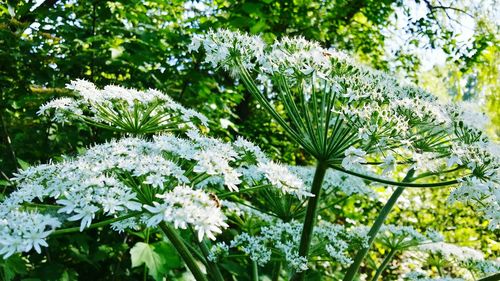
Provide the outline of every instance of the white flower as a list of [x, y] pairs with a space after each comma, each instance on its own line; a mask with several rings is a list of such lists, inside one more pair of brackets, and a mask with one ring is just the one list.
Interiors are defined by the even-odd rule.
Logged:
[[462, 165], [463, 163], [458, 155], [453, 155], [447, 159], [447, 167], [451, 167], [455, 164]]
[[366, 152], [361, 149], [357, 149], [357, 148], [352, 147], [352, 146], [345, 150], [344, 154], [345, 156], [342, 161], [342, 166], [347, 169], [351, 169], [356, 168], [360, 165], [358, 164], [366, 163], [366, 159], [364, 157], [366, 156]]
[[188, 46], [188, 52], [190, 52], [197, 51], [201, 45], [201, 40], [203, 39], [199, 36], [193, 36], [191, 42]]
[[219, 242], [212, 246], [212, 248], [211, 248], [208, 256], [207, 257], [208, 260], [212, 262], [216, 262], [223, 256], [227, 255], [229, 251], [229, 246], [224, 242]]
[[437, 154], [433, 153], [426, 152], [422, 153], [414, 152], [412, 156], [412, 161], [413, 159], [414, 163], [412, 166], [416, 171], [428, 170], [429, 171], [434, 172], [438, 171], [439, 167], [441, 164], [437, 158]]
[[186, 186], [177, 186], [171, 191], [164, 194], [158, 194], [156, 197], [162, 199], [162, 203], [154, 202], [154, 206], [145, 205], [144, 208], [149, 211], [152, 215], [147, 221], [147, 226], [152, 226], [156, 225], [162, 221], [173, 224], [175, 228], [185, 229], [189, 224], [197, 231], [199, 242], [205, 237], [215, 240], [214, 234], [222, 232], [222, 229], [229, 226], [225, 223], [226, 217], [207, 193], [199, 190], [194, 190]]
[[[12, 210], [3, 215], [0, 219], [0, 254], [5, 258], [19, 252], [27, 252], [34, 248], [39, 254], [41, 251], [41, 247], [44, 247], [48, 246], [45, 240], [49, 234], [53, 232], [55, 228], [60, 227], [60, 222], [56, 219], [50, 216], [40, 214], [35, 212], [31, 212]], [[0, 209], [3, 209], [4, 205], [0, 204]]]
[[269, 161], [270, 162], [259, 163], [257, 167], [259, 172], [265, 175], [265, 177], [269, 180], [270, 184], [276, 187], [286, 194], [293, 194], [300, 198], [305, 197], [309, 197], [314, 196], [307, 189], [302, 180], [298, 176], [293, 173], [285, 166]]
[[393, 154], [390, 154], [385, 157], [383, 163], [380, 165], [383, 170], [382, 174], [392, 173], [391, 172], [395, 170], [396, 164], [396, 159]]
[[49, 102], [41, 107], [37, 114], [47, 114], [54, 111], [53, 120], [63, 123], [69, 120], [80, 120], [93, 125], [98, 124], [107, 128], [130, 133], [150, 133], [163, 131], [167, 129], [172, 130], [196, 129], [200, 125], [207, 126], [207, 118], [194, 110], [185, 108], [171, 99], [168, 95], [152, 89], [145, 91], [141, 91], [110, 85], [101, 90], [92, 83], [84, 80], [75, 80], [68, 84], [67, 88], [75, 91], [77, 98], [60, 98]]
[[[251, 235], [245, 232], [238, 235], [232, 240], [229, 247], [239, 249], [248, 255], [254, 261], [263, 266], [270, 261], [271, 253], [277, 253], [283, 256], [291, 267], [297, 271], [303, 271], [308, 269], [308, 259], [298, 254], [302, 228], [302, 223], [295, 221], [287, 222], [275, 221], [268, 226], [262, 227], [258, 234]], [[343, 226], [330, 224], [326, 222], [322, 221], [314, 228], [313, 236], [314, 235], [313, 241], [324, 247], [326, 252], [331, 259], [346, 265], [349, 265], [352, 261], [347, 252], [349, 246], [349, 242], [360, 241], [360, 242], [367, 241], [366, 235], [362, 234], [358, 231], [348, 231]]]
[[477, 250], [467, 247], [461, 247], [456, 245], [443, 242], [435, 242], [433, 243], [423, 244], [418, 247], [422, 251], [440, 254], [449, 259], [453, 259], [461, 261], [470, 260], [484, 260], [484, 254]]
[[76, 213], [76, 214], [68, 218], [69, 221], [74, 221], [81, 220], [80, 229], [80, 231], [83, 231], [83, 229], [90, 226], [92, 221], [92, 219], [94, 219], [96, 213], [99, 209], [98, 207], [90, 205], [87, 205], [82, 208], [77, 208], [72, 212]]
[[149, 184], [153, 186], [154, 187], [158, 187], [162, 189], [164, 188], [164, 182], [165, 180], [161, 174], [157, 174], [153, 173], [154, 174], [149, 174], [144, 182], [145, 184]]

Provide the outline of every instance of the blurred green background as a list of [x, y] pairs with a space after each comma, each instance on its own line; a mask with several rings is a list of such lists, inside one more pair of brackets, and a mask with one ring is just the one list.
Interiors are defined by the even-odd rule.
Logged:
[[[286, 0], [140, 1], [114, 1], [38, 0], [34, 1], [0, 1], [0, 184], [6, 194], [11, 190], [8, 179], [17, 169], [29, 164], [42, 163], [65, 154], [73, 155], [91, 144], [115, 137], [110, 133], [92, 129], [81, 124], [66, 124], [62, 126], [36, 114], [39, 106], [52, 98], [72, 94], [63, 87], [72, 79], [86, 79], [102, 86], [113, 84], [142, 89], [155, 88], [165, 92], [184, 105], [198, 110], [211, 119], [211, 135], [230, 140], [241, 134], [260, 146], [275, 159], [289, 164], [307, 164], [311, 162], [297, 146], [287, 141], [283, 132], [259, 107], [243, 87], [226, 75], [208, 71], [200, 56], [188, 53], [187, 48], [192, 34], [223, 27], [262, 35], [269, 41], [282, 36], [301, 36], [347, 52], [361, 61], [378, 69], [389, 71], [434, 93], [443, 99], [471, 102], [490, 116], [489, 134], [497, 141], [500, 135], [499, 46], [498, 42], [500, 14], [496, 1], [342, 0], [330, 1]], [[16, 256], [6, 261], [0, 260], [3, 279], [37, 278], [41, 280], [135, 280], [143, 277], [142, 268], [131, 269], [128, 250], [138, 237], [93, 230], [70, 237], [51, 239], [52, 246], [41, 255]], [[499, 256], [498, 234], [487, 231], [487, 223], [479, 220], [467, 206], [443, 207], [447, 191], [440, 190], [418, 195], [440, 207], [416, 209], [402, 207], [393, 214], [392, 221], [411, 223], [421, 229], [432, 227], [445, 233], [448, 239], [463, 245], [481, 248], [488, 256]], [[370, 222], [382, 203], [346, 201], [342, 209], [346, 218]]]

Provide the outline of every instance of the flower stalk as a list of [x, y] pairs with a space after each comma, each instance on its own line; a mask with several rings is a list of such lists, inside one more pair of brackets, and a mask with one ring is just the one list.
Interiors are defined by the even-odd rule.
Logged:
[[[307, 258], [309, 251], [310, 246], [312, 239], [313, 230], [316, 219], [317, 209], [320, 198], [321, 186], [328, 167], [324, 162], [318, 160], [313, 181], [311, 188], [311, 193], [315, 196], [308, 198], [308, 204], [304, 221], [300, 244], [299, 247], [299, 255]], [[305, 276], [305, 271], [295, 273], [291, 280], [295, 281], [304, 280]]]
[[259, 281], [259, 278], [258, 265], [256, 261], [252, 261], [252, 281]]
[[[360, 250], [355, 257], [354, 261], [350, 266], [345, 275], [343, 281], [352, 281], [360, 268], [361, 264], [369, 250], [374, 241], [376, 236], [388, 215], [399, 198], [404, 191], [404, 187], [399, 186], [393, 193], [389, 199], [380, 212], [373, 225], [368, 233], [368, 241], [367, 245]], [[402, 182], [408, 182], [412, 180], [415, 171], [412, 167], [408, 172]]]
[[159, 226], [165, 234], [169, 240], [175, 248], [197, 281], [208, 281], [207, 277], [202, 272], [196, 261], [186, 246], [182, 241], [181, 237], [179, 235], [173, 228], [164, 222], [160, 222]]
[[[132, 212], [132, 213], [119, 217], [113, 218], [92, 224], [88, 227], [85, 229], [90, 229], [97, 228], [103, 226], [109, 225], [109, 224], [117, 222], [140, 215], [143, 212]], [[51, 235], [52, 236], [71, 233], [76, 232], [81, 232], [81, 231], [80, 227], [73, 227], [69, 228], [59, 229], [52, 232]]]
[[388, 265], [389, 263], [393, 258], [397, 251], [397, 249], [395, 248], [393, 248], [384, 259], [380, 265], [377, 269], [375, 274], [373, 278], [372, 277], [372, 281], [377, 281]]
[[413, 178], [409, 179], [409, 181], [404, 181], [398, 182], [370, 176], [345, 169], [337, 165], [330, 165], [331, 168], [348, 174], [362, 178], [368, 180], [393, 186], [413, 188], [431, 188], [444, 187], [456, 184], [460, 182], [458, 179], [448, 181], [431, 183], [413, 183], [411, 182], [421, 177]]
[[[216, 281], [224, 281], [224, 278], [222, 274], [218, 265], [207, 258], [210, 253], [209, 254], [210, 251], [207, 245], [205, 240], [199, 242], [199, 246], [206, 260], [208, 269], [210, 270], [209, 275]], [[193, 230], [193, 235], [197, 234]]]

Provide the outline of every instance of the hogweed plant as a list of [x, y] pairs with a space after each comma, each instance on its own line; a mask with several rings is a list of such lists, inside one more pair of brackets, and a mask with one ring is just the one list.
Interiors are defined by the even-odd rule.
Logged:
[[[48, 246], [47, 240], [50, 235], [60, 235], [108, 225], [114, 230], [121, 232], [131, 229], [160, 228], [176, 249], [197, 280], [208, 280], [193, 256], [193, 249], [188, 247], [176, 230], [189, 229], [196, 235], [195, 244], [200, 244], [203, 259], [212, 279], [223, 280], [217, 266], [204, 257], [206, 238], [214, 240], [215, 236], [228, 227], [227, 216], [220, 206], [220, 199], [235, 201], [244, 200], [236, 195], [260, 190], [279, 196], [285, 195], [295, 198], [313, 196], [306, 190], [302, 181], [286, 167], [268, 160], [258, 147], [241, 138], [232, 143], [227, 143], [202, 135], [191, 122], [194, 116], [199, 122], [205, 120], [202, 115], [174, 103], [165, 95], [152, 90], [147, 93], [115, 86], [99, 90], [91, 83], [80, 80], [72, 82], [71, 87], [80, 92], [80, 98], [70, 101], [58, 99], [42, 107], [41, 113], [53, 108], [56, 121], [66, 122], [68, 118], [75, 118], [96, 126], [126, 132], [130, 136], [91, 147], [81, 155], [56, 162], [31, 167], [17, 173], [12, 180], [18, 188], [0, 204], [0, 253], [6, 258], [16, 253], [27, 252], [33, 249], [39, 253], [42, 247]], [[175, 130], [185, 133], [185, 137], [163, 132]], [[153, 106], [156, 110], [144, 109], [149, 106]], [[75, 221], [79, 226], [70, 227]], [[146, 105], [151, 100], [154, 105]]]
[[[203, 42], [213, 53], [217, 48], [215, 39], [232, 42], [225, 53], [224, 45], [219, 49], [215, 65], [222, 63], [236, 75], [244, 75], [243, 79], [262, 103], [317, 161], [316, 167], [293, 167], [271, 161], [256, 145], [242, 138], [226, 142], [205, 135], [207, 121], [205, 117], [174, 102], [166, 95], [155, 90], [141, 91], [114, 86], [98, 89], [91, 83], [81, 80], [74, 81], [68, 86], [75, 91], [75, 98], [53, 100], [39, 110], [61, 123], [82, 121], [90, 125], [122, 133], [120, 138], [90, 147], [79, 155], [27, 168], [18, 172], [12, 180], [16, 187], [0, 204], [0, 253], [4, 258], [33, 250], [39, 253], [51, 243], [51, 237], [109, 226], [114, 232], [145, 233], [143, 242], [138, 242], [130, 251], [133, 268], [144, 263], [154, 280], [162, 280], [166, 273], [159, 255], [149, 243], [149, 238], [168, 240], [196, 280], [260, 279], [265, 274], [273, 280], [302, 279], [307, 271], [314, 270], [331, 279], [350, 278], [349, 272], [356, 272], [371, 244], [385, 248], [388, 253], [374, 272], [372, 280], [377, 280], [397, 254], [419, 250], [431, 266], [446, 264], [450, 257], [442, 243], [432, 231], [422, 235], [409, 226], [383, 226], [383, 221], [405, 187], [422, 188], [460, 184], [450, 196], [450, 202], [479, 203], [492, 229], [498, 228], [498, 159], [481, 133], [458, 120], [465, 115], [452, 107], [442, 109], [429, 97], [416, 90], [403, 102], [406, 89], [390, 95], [381, 93], [378, 102], [340, 89], [369, 90], [383, 82], [379, 74], [358, 66], [341, 66], [349, 59], [333, 61], [340, 54], [320, 53], [336, 67], [322, 61], [320, 70], [300, 69], [268, 70], [274, 64], [264, 58], [269, 51], [255, 38], [224, 31], [210, 34]], [[374, 201], [380, 200], [369, 181], [398, 186], [371, 228], [350, 222], [339, 213], [340, 206], [351, 198]], [[499, 263], [487, 260], [480, 254], [460, 262], [474, 277], [493, 272]], [[300, 39], [284, 39], [291, 56], [306, 49], [299, 57], [306, 58], [314, 45]], [[260, 74], [270, 88], [274, 83], [280, 87], [276, 93], [254, 82], [253, 76]], [[252, 49], [236, 53], [243, 41], [255, 48], [262, 48], [259, 57], [244, 58], [259, 53]], [[429, 280], [430, 272], [408, 273], [410, 280]], [[390, 179], [390, 175], [405, 169], [409, 172], [402, 181]], [[286, 103], [287, 116], [271, 110], [279, 103]], [[423, 113], [410, 106], [413, 99], [430, 110]], [[348, 70], [349, 74], [332, 74], [336, 68]], [[275, 43], [269, 50], [277, 54], [281, 47]], [[432, 177], [442, 181], [430, 183], [422, 181]], [[398, 83], [381, 90], [399, 89]], [[343, 277], [341, 271], [347, 267], [351, 268]], [[362, 71], [366, 72], [364, 76], [353, 75]]]
[[[177, 251], [196, 280], [224, 280], [229, 273], [221, 271], [217, 261], [230, 251], [244, 253], [238, 258], [251, 263], [254, 281], [259, 278], [258, 267], [271, 261], [291, 272], [306, 270], [311, 265], [306, 257], [299, 255], [301, 224], [298, 219], [304, 216], [306, 199], [314, 195], [308, 191], [306, 185], [312, 181], [313, 167], [291, 167], [270, 161], [257, 146], [241, 137], [230, 144], [202, 134], [205, 117], [200, 114], [176, 104], [166, 95], [153, 90], [145, 92], [113, 86], [98, 89], [88, 81], [76, 80], [68, 86], [76, 91], [76, 99], [57, 99], [41, 107], [40, 114], [52, 115], [55, 121], [63, 123], [77, 120], [99, 127], [124, 133], [122, 138], [95, 145], [76, 157], [64, 157], [61, 161], [33, 166], [18, 172], [11, 181], [18, 187], [0, 203], [0, 253], [4, 258], [33, 250], [39, 253], [47, 246], [51, 236], [63, 235], [108, 226], [117, 232], [161, 230]], [[343, 226], [323, 221], [315, 231], [314, 251], [320, 256], [344, 264], [350, 264], [354, 246], [367, 244], [366, 235]], [[363, 180], [351, 175], [327, 171], [323, 187], [333, 200], [334, 205], [352, 196], [376, 196]], [[138, 260], [142, 254], [156, 257], [147, 244], [140, 242], [131, 249], [132, 266], [142, 264]], [[157, 266], [160, 260], [144, 261], [154, 279], [161, 280], [164, 273]], [[212, 245], [210, 241], [227, 229], [232, 229], [228, 243], [218, 242]], [[278, 268], [275, 280], [283, 273]]]
[[[362, 262], [387, 216], [405, 188], [431, 188], [455, 186], [449, 198], [450, 203], [460, 201], [475, 206], [490, 223], [490, 229], [498, 229], [500, 223], [499, 150], [497, 145], [489, 141], [483, 130], [487, 120], [483, 114], [472, 111], [460, 104], [445, 104], [418, 87], [401, 83], [389, 75], [361, 65], [345, 54], [332, 49], [325, 49], [300, 37], [290, 38], [286, 37], [267, 45], [261, 37], [222, 29], [194, 36], [189, 51], [202, 51], [205, 55], [205, 62], [214, 68], [223, 69], [242, 82], [257, 101], [283, 128], [290, 138], [316, 159], [317, 163], [303, 224], [298, 254], [309, 261], [318, 209], [325, 197], [321, 187], [328, 167], [373, 182], [397, 187], [378, 215], [368, 233], [368, 241], [358, 252], [344, 276], [344, 281], [353, 280]], [[306, 272], [297, 270], [291, 280], [303, 280]], [[406, 175], [402, 177], [394, 171], [404, 171]]]

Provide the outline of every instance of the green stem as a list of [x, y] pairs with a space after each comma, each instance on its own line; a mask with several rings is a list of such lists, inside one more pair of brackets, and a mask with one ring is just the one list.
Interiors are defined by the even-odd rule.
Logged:
[[[318, 204], [319, 202], [322, 183], [328, 166], [323, 161], [318, 161], [317, 164], [315, 173], [314, 178], [312, 183], [311, 192], [314, 196], [309, 198], [304, 222], [299, 249], [299, 255], [307, 258], [313, 234], [313, 230], [316, 218]], [[304, 280], [305, 276], [305, 271], [295, 273], [291, 280], [296, 281]]]
[[450, 181], [434, 183], [410, 183], [410, 181], [414, 180], [413, 178], [406, 182], [405, 181], [399, 182], [392, 181], [374, 177], [347, 170], [340, 167], [336, 165], [330, 165], [330, 167], [336, 170], [349, 174], [365, 179], [372, 181], [381, 183], [389, 185], [402, 187], [419, 188], [442, 187], [452, 185], [459, 183], [459, 181], [455, 179]]
[[398, 250], [395, 248], [394, 247], [384, 259], [378, 268], [373, 278], [372, 277], [372, 281], [377, 281], [378, 279], [394, 256]]
[[477, 279], [472, 269], [469, 268], [468, 270], [470, 273], [472, 277], [473, 281], [477, 281]]
[[[142, 213], [143, 212], [134, 212], [123, 216], [111, 219], [92, 224], [88, 227], [84, 229], [91, 229], [107, 225], [116, 222], [124, 220], [138, 215]], [[51, 236], [55, 235], [68, 234], [66, 233], [80, 232], [80, 227], [71, 227], [73, 228], [58, 229], [51, 233]]]
[[252, 261], [252, 281], [259, 281], [258, 265], [256, 261]]
[[[396, 189], [380, 212], [374, 223], [371, 228], [368, 234], [368, 241], [367, 246], [362, 248], [356, 255], [354, 260], [347, 271], [342, 281], [352, 281], [357, 273], [360, 267], [362, 262], [371, 246], [376, 236], [388, 215], [400, 196], [404, 192], [404, 187], [401, 186]], [[410, 169], [405, 177], [402, 182], [407, 182], [411, 180], [413, 176], [415, 171], [414, 169]]]
[[444, 276], [443, 272], [442, 271], [441, 266], [439, 264], [435, 267], [437, 267], [438, 273], [441, 278], [445, 277]]
[[275, 261], [275, 265], [273, 269], [272, 276], [272, 281], [278, 281], [280, 276], [281, 271], [282, 263], [281, 261], [277, 261], [276, 263]]
[[197, 281], [208, 281], [207, 277], [202, 273], [199, 267], [194, 258], [186, 246], [182, 241], [182, 239], [176, 231], [176, 230], [164, 222], [160, 222], [159, 226], [176, 249], [179, 254]]
[[209, 249], [206, 244], [205, 240], [204, 240], [199, 243], [199, 246], [207, 262], [207, 266], [210, 270], [209, 274], [213, 277], [214, 280], [219, 281], [224, 281], [224, 278], [222, 274], [218, 265], [208, 259], [209, 253]]
[[34, 203], [26, 202], [21, 205], [25, 207], [38, 208], [44, 208], [59, 209], [63, 207], [64, 206], [56, 205], [46, 204], [38, 203]]
[[[148, 269], [146, 265], [147, 264], [144, 264], [143, 279], [143, 281], [147, 281], [147, 275]], [[146, 237], [145, 242], [147, 244], [149, 244], [150, 229], [148, 228], [146, 228], [145, 233]]]
[[253, 187], [242, 189], [241, 189], [238, 191], [222, 193], [223, 194], [218, 195], [218, 198], [221, 199], [225, 198], [231, 195], [245, 193], [254, 191], [262, 189], [268, 187], [272, 186], [268, 184], [264, 184], [262, 185], [258, 185]]
[[342, 202], [350, 198], [350, 196], [345, 196], [347, 197], [344, 197], [324, 207], [319, 209], [318, 212], [321, 212], [322, 211], [330, 208], [337, 205]]

